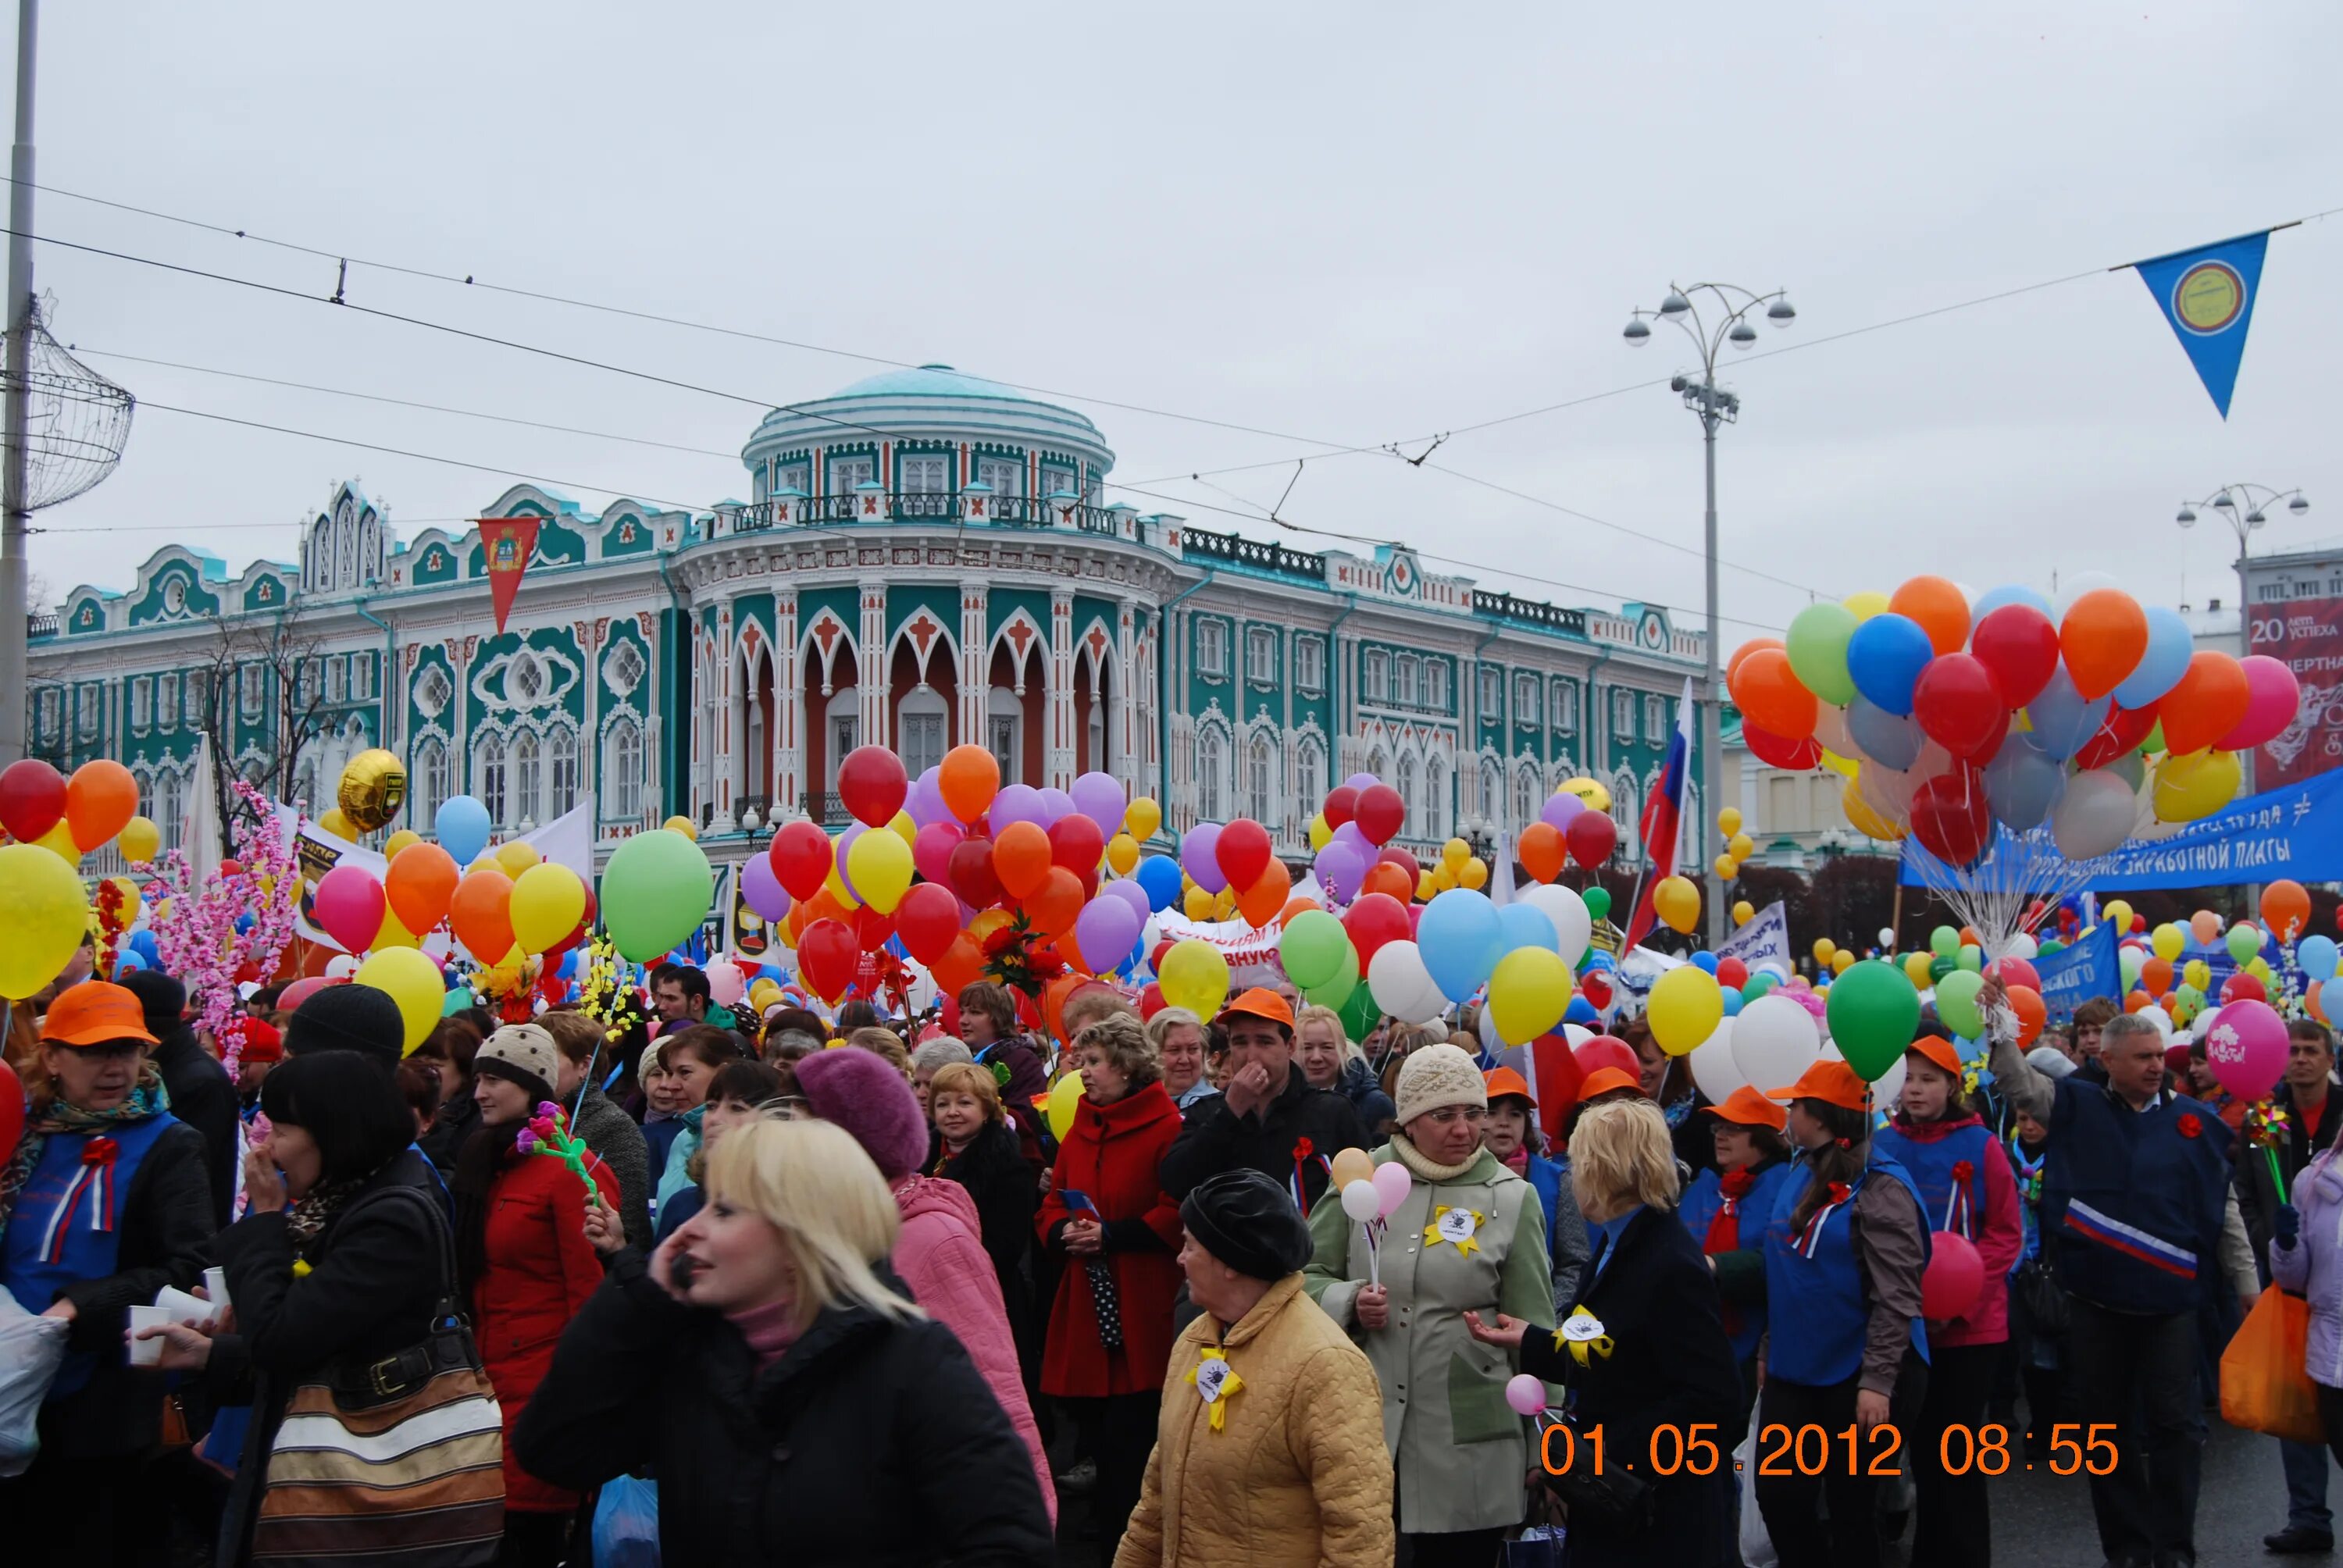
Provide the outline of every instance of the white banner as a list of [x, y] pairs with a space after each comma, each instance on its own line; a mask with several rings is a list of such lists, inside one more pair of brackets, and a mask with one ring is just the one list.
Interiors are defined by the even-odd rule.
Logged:
[[1787, 929], [1785, 903], [1778, 900], [1759, 910], [1716, 949], [1719, 958], [1739, 958], [1753, 973], [1762, 967], [1771, 967], [1785, 981], [1795, 973]]

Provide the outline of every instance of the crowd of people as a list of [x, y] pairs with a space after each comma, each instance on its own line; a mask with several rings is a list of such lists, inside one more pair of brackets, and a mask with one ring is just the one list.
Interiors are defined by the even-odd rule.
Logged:
[[[2254, 1144], [2146, 1021], [2094, 1002], [2029, 1052], [1988, 983], [1986, 1057], [1924, 1013], [1892, 1105], [1837, 1059], [1711, 1104], [1633, 1020], [1619, 1028], [1636, 1061], [1541, 1086], [1485, 1051], [1476, 1032], [1381, 1021], [1364, 1042], [1270, 974], [1208, 1018], [1089, 986], [1045, 1030], [1031, 998], [979, 981], [920, 1017], [716, 1006], [703, 970], [670, 962], [614, 1018], [555, 1005], [520, 1021], [457, 1007], [410, 1052], [397, 1006], [363, 985], [327, 985], [287, 1013], [256, 991], [232, 1077], [168, 976], [66, 977], [12, 1014], [8, 1058], [27, 1087], [25, 1130], [0, 1172], [0, 1276], [21, 1313], [61, 1321], [30, 1461], [0, 1484], [11, 1563], [589, 1563], [617, 1487], [652, 1488], [665, 1562], [1049, 1563], [1061, 1541], [1115, 1565], [1336, 1563], [1489, 1568], [1544, 1542], [1560, 1563], [1734, 1568], [1755, 1537], [1784, 1568], [1865, 1568], [1906, 1530], [1914, 1565], [1986, 1565], [1994, 1555], [1989, 1443], [2043, 1461], [2075, 1442], [2108, 1563], [2187, 1564], [2213, 1358], [2266, 1283], [2304, 1296], [2327, 1443], [2280, 1443], [2286, 1519], [2272, 1553], [2328, 1550], [2327, 1450], [2343, 1459], [2343, 1168], [2336, 1165], [2332, 1038], [2304, 1020]], [[1972, 1249], [1983, 1279], [1954, 1306], [1930, 1302], [1932, 1257]], [[1071, 1075], [1082, 1095], [1053, 1127], [1051, 1087]], [[1797, 1449], [1816, 1430], [1847, 1452]]]

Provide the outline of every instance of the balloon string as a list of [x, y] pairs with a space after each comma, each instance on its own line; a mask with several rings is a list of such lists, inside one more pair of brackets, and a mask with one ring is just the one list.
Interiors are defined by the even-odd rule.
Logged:
[[2264, 1144], [2263, 1149], [2278, 1201], [2282, 1204], [2288, 1201], [2287, 1184], [2281, 1173], [2280, 1166], [2275, 1147], [2269, 1144]]

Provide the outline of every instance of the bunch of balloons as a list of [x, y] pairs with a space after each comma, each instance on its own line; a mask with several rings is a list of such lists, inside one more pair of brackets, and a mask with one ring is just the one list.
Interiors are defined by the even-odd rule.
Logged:
[[1972, 867], [1992, 843], [1996, 823], [2020, 834], [2046, 824], [2060, 854], [2079, 860], [2107, 854], [2148, 822], [2184, 824], [2219, 810], [2235, 797], [2242, 774], [2237, 753], [2273, 739], [2296, 719], [2300, 699], [2294, 675], [2280, 660], [2199, 650], [2177, 612], [2139, 602], [2097, 578], [2077, 579], [2055, 601], [2026, 587], [2000, 587], [1975, 599], [1940, 576], [1911, 578], [1890, 596], [1869, 592], [1802, 609], [1783, 639], [1755, 638], [1734, 653], [1726, 676], [1751, 749], [1769, 765], [1797, 770], [1826, 766], [1842, 775], [1841, 801], [1851, 824], [1881, 841], [1910, 837], [1950, 868]]
[[[154, 823], [136, 815], [137, 789], [134, 778], [120, 763], [106, 759], [85, 763], [67, 777], [38, 759], [23, 759], [0, 770], [0, 827], [13, 841], [0, 845], [0, 996], [23, 999], [47, 985], [65, 965], [89, 929], [92, 900], [79, 871], [82, 857], [118, 839], [125, 859], [136, 864], [152, 859], [160, 847]], [[126, 907], [135, 912], [138, 902], [136, 883], [116, 879], [129, 890]]]
[[[1735, 808], [1727, 807], [1718, 812], [1716, 821], [1720, 838], [1725, 841], [1725, 850], [1715, 858], [1712, 868], [1721, 882], [1734, 880], [1738, 875], [1740, 866], [1756, 853], [1755, 840], [1745, 829], [1742, 813]], [[1737, 924], [1746, 917], [1736, 917]]]
[[1609, 815], [1611, 801], [1607, 789], [1593, 779], [1582, 777], [1565, 781], [1541, 809], [1540, 819], [1525, 828], [1519, 836], [1514, 855], [1534, 880], [1543, 884], [1553, 882], [1572, 859], [1590, 872], [1601, 867], [1617, 849], [1617, 828]]

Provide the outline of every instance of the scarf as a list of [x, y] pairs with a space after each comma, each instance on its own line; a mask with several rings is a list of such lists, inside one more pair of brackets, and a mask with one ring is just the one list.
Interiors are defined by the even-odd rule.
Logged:
[[378, 1167], [376, 1171], [334, 1182], [321, 1182], [291, 1204], [287, 1211], [287, 1231], [297, 1254], [317, 1238], [346, 1205], [349, 1199], [382, 1168]]
[[1720, 1181], [1723, 1201], [1718, 1211], [1711, 1219], [1703, 1245], [1704, 1254], [1714, 1255], [1739, 1251], [1741, 1247], [1739, 1216], [1740, 1200], [1745, 1197], [1755, 1184], [1756, 1172], [1746, 1168], [1720, 1172]]
[[1419, 1180], [1429, 1184], [1452, 1181], [1465, 1174], [1479, 1160], [1481, 1151], [1477, 1149], [1462, 1162], [1453, 1165], [1443, 1165], [1433, 1161], [1415, 1147], [1404, 1133], [1394, 1131], [1390, 1140], [1390, 1146], [1395, 1157]]
[[167, 1112], [170, 1103], [158, 1070], [151, 1060], [143, 1061], [131, 1094], [119, 1105], [103, 1111], [86, 1111], [57, 1099], [44, 1114], [27, 1121], [14, 1155], [0, 1172], [0, 1231], [4, 1231], [19, 1193], [40, 1161], [48, 1137], [56, 1134], [74, 1135], [98, 1132]]

